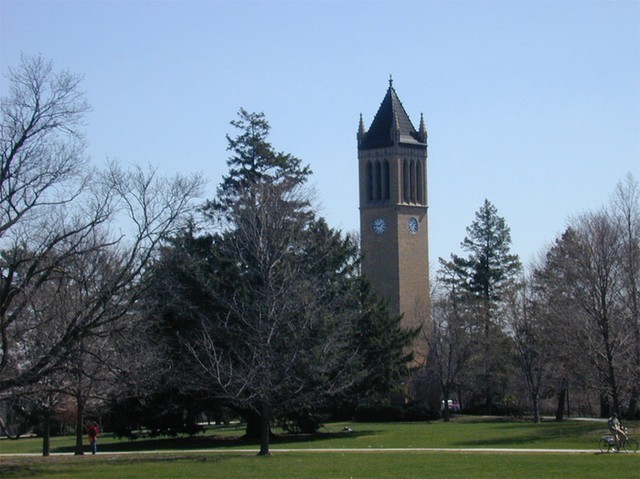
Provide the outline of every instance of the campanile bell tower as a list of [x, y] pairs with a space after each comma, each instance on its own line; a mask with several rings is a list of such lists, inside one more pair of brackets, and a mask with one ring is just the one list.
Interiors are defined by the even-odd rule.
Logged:
[[362, 270], [380, 296], [387, 299], [392, 313], [403, 314], [403, 325], [415, 327], [427, 322], [429, 309], [429, 274], [427, 198], [427, 132], [422, 115], [419, 128], [415, 129], [398, 97], [390, 78], [387, 92], [368, 130], [365, 129], [361, 114], [357, 136], [358, 146], [360, 223], [361, 245], [363, 257]]

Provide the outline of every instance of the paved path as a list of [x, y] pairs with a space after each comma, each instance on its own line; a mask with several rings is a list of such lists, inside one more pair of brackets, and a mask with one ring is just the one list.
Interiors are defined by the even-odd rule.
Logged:
[[[598, 449], [534, 449], [528, 448], [524, 449], [510, 448], [349, 448], [327, 449], [291, 449], [271, 448], [270, 452], [275, 454], [280, 453], [397, 453], [426, 452], [473, 453], [539, 453], [546, 454], [602, 454]], [[125, 455], [148, 454], [199, 454], [203, 453], [222, 454], [257, 454], [258, 449], [217, 449], [169, 450], [135, 451], [103, 452], [97, 455]], [[43, 455], [36, 453], [23, 453], [21, 454], [0, 454], [0, 458], [5, 457], [34, 457]], [[51, 453], [52, 456], [73, 456], [73, 453]], [[84, 454], [89, 456], [92, 454]]]

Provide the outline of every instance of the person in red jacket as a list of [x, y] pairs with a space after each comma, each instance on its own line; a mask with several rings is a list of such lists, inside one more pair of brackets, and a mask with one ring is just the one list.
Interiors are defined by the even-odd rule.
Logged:
[[88, 439], [91, 446], [91, 448], [92, 454], [96, 454], [97, 450], [97, 440], [99, 432], [99, 428], [96, 422], [93, 423], [88, 426]]

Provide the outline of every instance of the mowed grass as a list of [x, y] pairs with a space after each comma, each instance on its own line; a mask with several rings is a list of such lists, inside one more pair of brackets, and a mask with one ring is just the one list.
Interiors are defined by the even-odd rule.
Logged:
[[[236, 428], [213, 429], [207, 435], [180, 439], [121, 441], [103, 435], [100, 439], [100, 451], [97, 456], [9, 457], [0, 458], [0, 477], [7, 479], [29, 477], [56, 478], [217, 478], [421, 478], [427, 477], [450, 478], [592, 478], [609, 477], [638, 479], [640, 475], [640, 454], [598, 454], [597, 447], [598, 438], [607, 432], [606, 423], [571, 421], [562, 423], [548, 422], [536, 425], [527, 422], [458, 418], [450, 423], [335, 423], [327, 425], [319, 435], [298, 437], [278, 436], [272, 443], [273, 457], [256, 457], [257, 445], [245, 443], [236, 438], [244, 431]], [[497, 452], [390, 451], [398, 448], [427, 448], [586, 449], [593, 450], [593, 454], [510, 452]], [[42, 439], [22, 439], [18, 441], [0, 440], [0, 453], [40, 453]], [[55, 438], [52, 442], [52, 452], [70, 452], [73, 447], [73, 438]], [[632, 434], [638, 436], [638, 423], [630, 423]], [[136, 454], [116, 455], [108, 453], [118, 451], [130, 451]], [[345, 425], [353, 429], [350, 433], [344, 431]], [[143, 453], [146, 451], [163, 451], [163, 453]], [[354, 452], [347, 449], [362, 449], [366, 451]], [[209, 452], [193, 452], [208, 448]], [[285, 448], [294, 452], [279, 452]]]
[[[540, 424], [533, 424], [529, 422], [467, 416], [457, 416], [450, 424], [441, 421], [406, 423], [330, 423], [323, 427], [318, 434], [313, 436], [276, 434], [270, 445], [275, 449], [372, 448], [514, 448], [573, 449], [596, 449], [598, 440], [604, 434], [609, 434], [606, 423], [591, 421], [544, 422]], [[206, 434], [192, 437], [156, 439], [139, 439], [134, 441], [113, 438], [110, 434], [103, 434], [99, 439], [99, 452], [212, 449], [239, 449], [258, 448], [257, 443], [246, 443], [239, 438], [245, 433], [242, 427], [211, 427]], [[41, 453], [42, 440], [38, 438], [14, 440], [0, 440], [0, 453]], [[51, 452], [73, 452], [75, 437], [52, 437]], [[624, 423], [629, 427], [632, 436], [638, 437], [640, 432], [639, 422]], [[351, 432], [345, 432], [345, 428], [350, 428]]]
[[11, 479], [31, 477], [65, 479], [95, 478], [134, 479], [265, 478], [395, 478], [420, 479], [431, 477], [442, 479], [451, 478], [488, 478], [492, 479], [513, 478], [569, 478], [584, 479], [608, 477], [638, 479], [640, 462], [638, 454], [500, 453], [408, 452], [389, 452], [373, 451], [368, 453], [346, 452], [299, 452], [274, 454], [270, 457], [258, 457], [252, 454], [226, 453], [195, 453], [159, 455], [95, 456], [58, 456], [49, 458], [9, 459], [0, 463], [0, 477]]

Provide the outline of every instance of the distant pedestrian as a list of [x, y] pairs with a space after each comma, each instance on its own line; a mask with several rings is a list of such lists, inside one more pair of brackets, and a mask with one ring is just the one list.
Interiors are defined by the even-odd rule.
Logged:
[[88, 428], [88, 439], [91, 446], [91, 448], [92, 454], [96, 454], [97, 450], [97, 439], [100, 431], [97, 423], [93, 422]]

